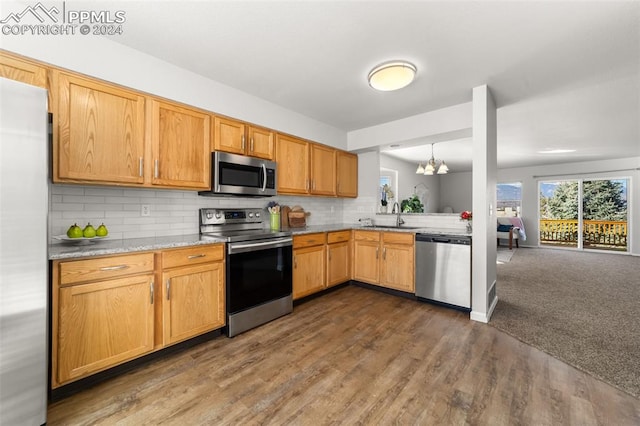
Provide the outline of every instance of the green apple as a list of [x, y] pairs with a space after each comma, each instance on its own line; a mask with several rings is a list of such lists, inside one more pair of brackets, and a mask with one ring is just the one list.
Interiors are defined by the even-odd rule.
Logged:
[[82, 229], [78, 225], [74, 223], [68, 230], [66, 235], [70, 238], [79, 238], [83, 237], [83, 233]]
[[108, 230], [106, 226], [105, 226], [103, 222], [96, 230], [96, 236], [100, 237], [104, 237], [108, 235]]
[[82, 232], [84, 237], [87, 238], [92, 238], [96, 236], [96, 231], [94, 227], [89, 223], [88, 223], [86, 227], [84, 228]]

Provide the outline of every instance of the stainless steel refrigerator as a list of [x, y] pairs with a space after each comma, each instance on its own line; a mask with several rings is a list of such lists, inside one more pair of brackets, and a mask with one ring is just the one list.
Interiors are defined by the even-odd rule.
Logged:
[[0, 425], [41, 425], [46, 423], [48, 353], [48, 262], [47, 258], [48, 168], [47, 95], [46, 90], [0, 77]]

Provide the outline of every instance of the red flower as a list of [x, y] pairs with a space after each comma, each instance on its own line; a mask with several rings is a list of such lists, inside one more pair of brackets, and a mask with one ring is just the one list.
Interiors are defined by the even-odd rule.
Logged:
[[460, 216], [461, 220], [472, 220], [472, 212], [470, 211], [464, 211], [460, 213]]

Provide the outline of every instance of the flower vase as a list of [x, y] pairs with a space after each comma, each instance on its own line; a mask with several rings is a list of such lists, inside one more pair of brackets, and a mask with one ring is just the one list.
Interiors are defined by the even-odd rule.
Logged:
[[468, 233], [472, 233], [472, 222], [473, 221], [469, 220], [467, 221], [466, 222], [466, 232]]

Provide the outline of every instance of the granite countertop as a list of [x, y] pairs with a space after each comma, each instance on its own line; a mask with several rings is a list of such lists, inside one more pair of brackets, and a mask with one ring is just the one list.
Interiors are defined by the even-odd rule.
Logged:
[[[50, 260], [74, 259], [88, 257], [117, 254], [173, 248], [186, 247], [207, 244], [225, 243], [224, 239], [212, 237], [201, 238], [199, 234], [191, 235], [128, 239], [114, 239], [94, 240], [85, 244], [79, 244], [75, 242], [50, 244], [48, 248], [48, 256]], [[424, 233], [457, 236], [470, 236], [472, 234], [456, 229], [408, 227], [363, 226], [351, 224], [330, 224], [326, 225], [315, 225], [302, 228], [293, 228], [283, 229], [291, 231], [293, 235], [299, 235], [322, 232], [329, 232], [355, 229], [375, 231], [413, 233], [411, 234]]]
[[48, 248], [48, 255], [50, 260], [70, 259], [97, 256], [163, 249], [193, 246], [207, 244], [212, 244], [224, 242], [224, 240], [211, 237], [202, 240], [199, 234], [192, 235], [157, 237], [147, 238], [103, 240], [92, 240], [87, 244], [79, 244], [75, 242], [50, 244]]

